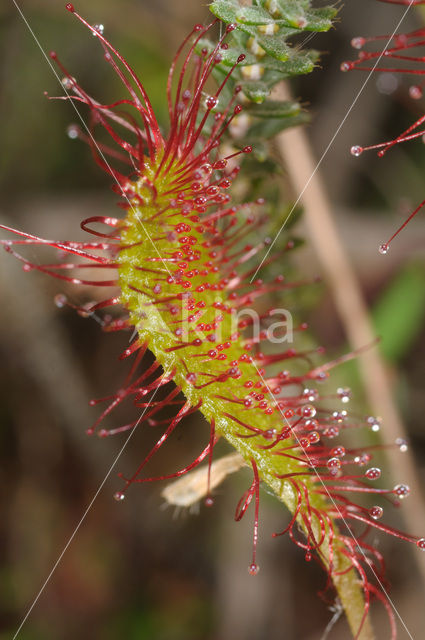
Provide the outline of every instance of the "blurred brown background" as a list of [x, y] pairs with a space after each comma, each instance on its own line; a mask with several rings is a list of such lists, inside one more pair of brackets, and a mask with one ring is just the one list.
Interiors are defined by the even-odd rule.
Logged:
[[[262, 495], [259, 555], [260, 573], [254, 580], [247, 575], [252, 533], [252, 513], [236, 524], [233, 520], [234, 508], [250, 477], [242, 472], [219, 488], [214, 507], [194, 515], [161, 508], [160, 484], [132, 490], [123, 504], [116, 504], [111, 496], [120, 485], [115, 472], [133, 470], [156, 436], [141, 429], [121, 457], [19, 635], [22, 640], [114, 639], [139, 640], [319, 640], [333, 614], [316, 596], [325, 578], [286, 537], [272, 540], [269, 534], [286, 526], [288, 516], [272, 497]], [[124, 441], [121, 437], [102, 440], [86, 437], [85, 430], [97, 416], [97, 409], [88, 407], [88, 399], [112, 392], [126, 374], [126, 365], [116, 361], [129, 336], [102, 334], [95, 322], [54, 306], [53, 296], [67, 288], [39, 274], [24, 274], [18, 262], [0, 252], [0, 442], [1, 456], [0, 639], [11, 638], [98, 488]], [[377, 332], [383, 334], [382, 353], [392, 372], [394, 394], [405, 420], [421, 480], [425, 476], [424, 397], [425, 354], [423, 253], [425, 236], [422, 213], [383, 259], [376, 248], [424, 196], [425, 155], [421, 141], [395, 149], [382, 161], [372, 154], [356, 159], [349, 155], [351, 145], [374, 143], [397, 134], [424, 110], [424, 105], [408, 99], [408, 84], [399, 77], [375, 75], [322, 164], [322, 176], [331, 197], [343, 244], [352, 260], [376, 322]], [[109, 191], [109, 180], [94, 165], [86, 146], [65, 137], [66, 126], [76, 118], [69, 103], [47, 101], [42, 91], [61, 96], [61, 88], [11, 0], [0, 5], [0, 156], [1, 222], [49, 238], [80, 238], [79, 220], [90, 215], [108, 215], [114, 211], [115, 196]], [[207, 19], [207, 7], [199, 1], [92, 0], [77, 6], [90, 22], [103, 22], [108, 37], [140, 73], [157, 112], [165, 123], [164, 91], [167, 68], [175, 49], [195, 22]], [[310, 106], [313, 118], [309, 133], [316, 155], [320, 156], [366, 77], [360, 73], [340, 74], [340, 61], [354, 56], [349, 44], [353, 36], [391, 32], [401, 10], [370, 0], [347, 0], [333, 33], [315, 36], [310, 45], [325, 51], [321, 69], [294, 84], [294, 93]], [[66, 66], [91, 93], [108, 102], [122, 94], [95, 41], [65, 10], [63, 0], [21, 0], [20, 6], [45, 52], [55, 48]], [[408, 545], [380, 537], [378, 544], [388, 558], [393, 600], [414, 639], [423, 637], [423, 605], [415, 552]], [[170, 472], [191, 460], [205, 443], [207, 429], [196, 416], [152, 465], [152, 473]], [[308, 315], [317, 337], [333, 356], [347, 350], [343, 329], [324, 285]], [[334, 385], [342, 383], [357, 389], [359, 410], [367, 412], [355, 365], [338, 372]], [[321, 273], [314, 253], [305, 249], [298, 261], [306, 273]], [[375, 619], [378, 639], [390, 637], [385, 617], [378, 604]], [[66, 291], [74, 302], [90, 301], [93, 292]], [[388, 469], [383, 474], [383, 486], [404, 480]], [[331, 631], [329, 638], [349, 638], [343, 623]], [[419, 16], [412, 11], [405, 28], [419, 26]], [[402, 527], [402, 521], [388, 509], [388, 521]], [[135, 414], [130, 409], [118, 418], [129, 422]], [[409, 637], [400, 625], [400, 639]]]

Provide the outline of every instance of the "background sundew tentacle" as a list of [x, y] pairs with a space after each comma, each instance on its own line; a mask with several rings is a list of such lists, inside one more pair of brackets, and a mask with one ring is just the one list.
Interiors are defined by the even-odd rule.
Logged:
[[[357, 59], [342, 62], [340, 67], [343, 72], [355, 70], [404, 75], [414, 79], [414, 83], [409, 87], [409, 98], [416, 101], [422, 99], [425, 82], [422, 77], [425, 73], [425, 57], [424, 53], [425, 39], [425, 27], [421, 27], [412, 31], [405, 33], [398, 31], [392, 34], [358, 36], [352, 39], [351, 44], [354, 49], [358, 51]], [[391, 140], [367, 146], [361, 146], [356, 144], [351, 147], [351, 154], [358, 158], [364, 151], [377, 150], [377, 155], [381, 158], [395, 146], [424, 136], [425, 114], [415, 120], [407, 129]], [[422, 211], [425, 204], [424, 199], [410, 214], [391, 236], [389, 239], [379, 245], [379, 252], [384, 255], [388, 253], [391, 243], [418, 213]], [[401, 5], [405, 7], [402, 16], [406, 16], [409, 7], [425, 5], [424, 0], [378, 0], [383, 3]]]
[[[227, 153], [220, 147], [232, 121], [241, 113], [240, 93], [264, 99], [277, 74], [258, 90], [250, 76], [248, 86], [232, 84], [233, 74], [251, 61], [243, 49], [255, 28], [262, 26], [259, 56], [269, 48], [275, 56], [268, 71], [292, 75], [312, 70], [313, 58], [292, 54], [275, 35], [328, 28], [333, 10], [304, 11], [309, 3], [279, 0], [243, 10], [233, 1], [212, 3], [219, 19], [232, 18], [218, 42], [208, 47], [201, 40], [213, 25], [196, 25], [173, 62], [167, 88], [170, 123], [168, 138], [161, 132], [144, 87], [127, 62], [99, 31], [78, 15], [72, 5], [67, 6], [98, 38], [108, 63], [121, 80], [129, 96], [109, 106], [98, 103], [85, 92], [53, 53], [52, 57], [64, 74], [63, 84], [73, 100], [88, 106], [93, 126], [88, 136], [73, 128], [73, 137], [86, 137], [100, 166], [112, 176], [125, 213], [124, 218], [90, 217], [81, 224], [97, 241], [78, 242], [46, 240], [2, 226], [18, 235], [18, 239], [2, 241], [7, 251], [22, 261], [26, 270], [36, 269], [72, 284], [95, 286], [118, 286], [118, 294], [90, 306], [75, 308], [83, 315], [121, 304], [123, 317], [101, 320], [106, 330], [135, 329], [135, 337], [121, 358], [134, 357], [127, 380], [115, 394], [92, 402], [109, 403], [89, 431], [104, 437], [133, 429], [141, 421], [165, 429], [132, 476], [126, 477], [115, 497], [120, 502], [130, 486], [155, 480], [144, 475], [145, 466], [187, 415], [199, 410], [211, 424], [204, 448], [192, 463], [157, 479], [181, 477], [207, 459], [210, 466], [217, 438], [224, 437], [252, 468], [253, 480], [237, 507], [237, 521], [254, 504], [253, 554], [249, 570], [253, 576], [258, 572], [256, 560], [260, 504], [260, 480], [269, 486], [291, 512], [286, 531], [308, 560], [316, 559], [327, 571], [327, 588], [334, 584], [354, 636], [366, 640], [373, 637], [368, 617], [371, 596], [384, 600], [395, 636], [393, 617], [382, 588], [383, 570], [380, 554], [360, 536], [356, 541], [357, 524], [387, 532], [425, 549], [425, 539], [403, 534], [379, 522], [384, 512], [379, 503], [368, 509], [351, 500], [353, 494], [365, 493], [394, 500], [406, 497], [410, 490], [404, 484], [385, 490], [372, 486], [381, 474], [377, 467], [367, 467], [373, 447], [357, 450], [332, 443], [341, 429], [380, 426], [377, 418], [364, 419], [328, 409], [328, 398], [310, 386], [327, 378], [329, 371], [339, 360], [318, 367], [312, 361], [318, 350], [307, 352], [286, 345], [280, 350], [270, 348], [268, 321], [273, 315], [262, 310], [259, 334], [244, 335], [251, 323], [239, 318], [239, 312], [250, 308], [256, 298], [295, 287], [280, 274], [271, 283], [249, 280], [253, 272], [250, 262], [269, 240], [252, 241], [265, 222], [264, 199], [234, 205], [228, 192], [239, 171], [234, 158], [253, 152], [251, 144]], [[14, 249], [18, 245], [47, 245], [83, 260], [77, 263], [33, 264]], [[144, 412], [140, 420], [109, 430], [101, 427], [103, 419], [128, 398]], [[102, 125], [118, 149], [95, 142], [94, 124]], [[226, 38], [240, 29], [237, 55], [226, 59]], [[90, 267], [109, 274], [96, 280], [73, 275]], [[209, 88], [213, 74], [226, 62], [228, 67], [215, 92]], [[130, 164], [130, 176], [110, 166], [108, 158]], [[148, 348], [157, 360], [141, 373], [139, 369]], [[177, 410], [170, 421], [156, 415], [166, 406]], [[340, 388], [336, 396], [345, 403], [350, 392]], [[131, 116], [121, 113], [124, 105], [133, 110]], [[63, 307], [68, 301], [60, 295], [56, 304]], [[104, 224], [107, 231], [99, 231], [91, 225]], [[207, 488], [207, 505], [213, 502]], [[307, 328], [301, 324], [294, 332]]]

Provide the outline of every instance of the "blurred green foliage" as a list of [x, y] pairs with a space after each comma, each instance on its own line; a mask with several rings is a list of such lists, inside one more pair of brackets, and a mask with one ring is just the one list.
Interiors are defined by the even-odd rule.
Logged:
[[372, 313], [372, 319], [378, 336], [381, 336], [380, 349], [386, 360], [394, 364], [407, 354], [414, 344], [421, 332], [425, 317], [425, 272], [422, 264], [415, 263], [404, 266], [387, 285], [374, 307]]

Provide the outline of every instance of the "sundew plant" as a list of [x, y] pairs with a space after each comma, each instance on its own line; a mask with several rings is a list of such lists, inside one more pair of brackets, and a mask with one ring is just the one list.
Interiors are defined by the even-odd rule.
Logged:
[[[351, 391], [346, 388], [332, 388], [332, 371], [337, 365], [356, 356], [354, 352], [326, 362], [321, 348], [305, 348], [306, 323], [293, 320], [290, 305], [305, 282], [294, 277], [289, 265], [299, 240], [283, 233], [284, 241], [274, 244], [282, 205], [268, 200], [267, 181], [260, 195], [252, 188], [247, 199], [238, 198], [238, 182], [245, 174], [254, 182], [260, 156], [274, 166], [268, 143], [283, 129], [304, 124], [309, 115], [297, 101], [279, 99], [279, 83], [312, 72], [320, 55], [303, 44], [312, 33], [329, 31], [337, 17], [337, 8], [304, 0], [216, 0], [210, 4], [210, 20], [193, 26], [172, 60], [164, 96], [169, 118], [167, 128], [160, 126], [142, 78], [108, 39], [102, 24], [90, 24], [70, 2], [65, 7], [76, 21], [76, 39], [94, 35], [109, 71], [120, 79], [122, 91], [111, 104], [102, 103], [77, 81], [79, 71], [66, 67], [66, 51], [49, 53], [61, 79], [64, 94], [47, 98], [70, 101], [82, 115], [81, 123], [69, 126], [68, 137], [85, 142], [99, 167], [106, 172], [119, 199], [119, 212], [87, 217], [81, 224], [88, 237], [83, 241], [44, 238], [2, 225], [4, 249], [29, 272], [37, 270], [75, 287], [114, 291], [93, 303], [76, 305], [60, 292], [55, 299], [57, 307], [73, 306], [81, 315], [96, 317], [105, 332], [126, 331], [129, 343], [119, 357], [128, 361], [128, 376], [118, 390], [91, 403], [103, 407], [87, 432], [106, 439], [118, 433], [130, 437], [136, 429], [156, 430], [157, 443], [142, 455], [139, 466], [119, 473], [114, 499], [119, 503], [156, 481], [163, 483], [163, 496], [168, 503], [188, 507], [200, 500], [214, 512], [214, 490], [224, 477], [246, 466], [251, 479], [236, 508], [236, 521], [250, 508], [253, 513], [253, 542], [246, 580], [254, 580], [262, 563], [257, 550], [258, 537], [272, 534], [261, 529], [261, 495], [263, 486], [282, 503], [282, 529], [273, 536], [288, 535], [307, 562], [317, 562], [323, 570], [323, 598], [343, 609], [353, 638], [372, 640], [375, 636], [369, 613], [373, 600], [382, 603], [388, 615], [387, 637], [396, 638], [396, 620], [388, 593], [384, 560], [375, 540], [386, 533], [425, 551], [425, 539], [420, 532], [404, 533], [384, 523], [384, 504], [398, 505], [411, 491], [401, 480], [389, 488], [379, 485], [381, 470], [373, 462], [374, 449], [407, 447], [403, 439], [383, 445], [348, 446], [340, 436], [347, 430], [379, 430], [380, 419], [350, 411]], [[148, 463], [162, 447], [173, 446], [172, 436], [192, 413], [202, 415], [204, 447], [190, 464], [165, 470], [161, 476], [149, 476]], [[411, 59], [405, 52], [423, 31], [396, 37], [385, 58]], [[359, 37], [352, 45], [362, 51], [358, 61], [344, 63], [343, 69], [368, 68], [381, 52], [364, 53], [362, 46], [377, 39]], [[110, 427], [116, 409], [126, 402], [134, 405], [134, 420]], [[424, 117], [395, 140], [378, 146], [384, 151], [419, 134]], [[58, 257], [42, 264], [33, 257], [38, 246], [50, 248]], [[231, 453], [217, 458], [214, 450], [218, 441], [227, 441]], [[352, 153], [359, 156], [364, 148], [354, 145]]]

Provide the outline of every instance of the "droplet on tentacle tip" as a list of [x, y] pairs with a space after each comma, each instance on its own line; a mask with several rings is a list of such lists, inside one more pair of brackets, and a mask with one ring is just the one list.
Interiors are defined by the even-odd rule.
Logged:
[[397, 438], [395, 442], [396, 446], [398, 446], [399, 450], [404, 453], [405, 452], [408, 450], [408, 445], [407, 441], [403, 438]]
[[113, 498], [118, 502], [120, 502], [124, 500], [125, 496], [126, 495], [122, 492], [121, 492], [117, 491], [119, 492], [114, 493]]
[[75, 81], [74, 79], [66, 76], [64, 76], [61, 81], [62, 86], [68, 91], [68, 90], [72, 89], [73, 85]]
[[312, 405], [304, 405], [301, 410], [301, 413], [303, 417], [308, 418], [314, 418], [317, 412], [316, 408]]
[[62, 308], [67, 305], [68, 300], [66, 295], [61, 293], [62, 294], [59, 294], [55, 295], [54, 299], [54, 303], [58, 308]]
[[78, 138], [79, 133], [79, 129], [78, 125], [74, 124], [72, 124], [68, 126], [66, 132], [67, 132], [67, 136], [71, 139], [75, 139]]
[[337, 389], [337, 394], [342, 403], [347, 403], [350, 401], [351, 397], [351, 389], [347, 387], [343, 388], [344, 387], [341, 387]]
[[332, 448], [330, 452], [332, 457], [344, 457], [346, 454], [346, 450], [344, 446], [339, 445], [339, 446]]
[[255, 563], [251, 563], [248, 568], [248, 573], [253, 576], [256, 576], [258, 573], [260, 569], [259, 565]]
[[315, 444], [319, 442], [320, 440], [320, 436], [318, 432], [314, 431], [311, 433], [310, 434], [308, 438], [310, 443], [311, 444]]
[[366, 478], [370, 480], [375, 480], [381, 477], [381, 471], [378, 467], [373, 467], [368, 469], [365, 473]]
[[341, 423], [345, 421], [347, 417], [347, 413], [346, 409], [341, 411], [333, 411], [331, 415], [331, 417], [332, 421], [336, 422]]
[[341, 467], [341, 462], [338, 458], [335, 457], [331, 458], [327, 461], [327, 467], [331, 475], [337, 475]]
[[342, 63], [341, 62], [340, 69], [342, 72], [346, 72], [354, 68], [354, 64], [353, 63], [349, 61], [346, 61]]
[[366, 41], [364, 37], [356, 37], [351, 40], [351, 46], [355, 49], [361, 49], [364, 45]]
[[373, 507], [369, 509], [369, 515], [375, 520], [379, 520], [383, 515], [383, 508], [379, 506], [373, 506]]
[[92, 306], [96, 303], [92, 302], [88, 302], [83, 305], [77, 309], [77, 314], [84, 318], [87, 318], [93, 315], [93, 313]]
[[98, 34], [103, 35], [104, 31], [104, 25], [102, 24], [94, 24], [93, 26], [94, 30], [98, 33], [92, 32], [92, 34], [95, 38], [97, 35]]
[[323, 435], [329, 438], [334, 438], [338, 436], [339, 434], [339, 427], [337, 426], [329, 426], [323, 431]]
[[211, 96], [210, 94], [205, 100], [205, 105], [207, 109], [212, 109], [217, 106], [218, 102], [218, 98], [215, 96]]
[[360, 466], [364, 466], [369, 463], [371, 458], [370, 454], [366, 453], [362, 453], [361, 455], [355, 456], [354, 461], [354, 463]]
[[[309, 402], [313, 402], [317, 400], [318, 400], [319, 395], [316, 389], [311, 389], [307, 388], [303, 390], [303, 397], [305, 397]], [[310, 417], [310, 414], [307, 414], [307, 417]], [[315, 408], [313, 412], [316, 412]], [[303, 411], [303, 415], [305, 415], [304, 413]]]
[[351, 147], [350, 152], [352, 156], [358, 157], [362, 154], [364, 149], [360, 146], [359, 145], [355, 145]]
[[425, 551], [425, 538], [420, 538], [416, 543], [418, 548], [423, 551]]
[[412, 85], [409, 89], [409, 95], [412, 99], [417, 100], [418, 100], [422, 97], [423, 93], [422, 89], [420, 86], [416, 85]]
[[394, 487], [393, 491], [398, 497], [400, 499], [404, 499], [409, 496], [410, 492], [410, 488], [408, 485], [404, 484], [398, 484]]
[[389, 244], [385, 243], [382, 243], [379, 247], [379, 253], [383, 255], [387, 254], [389, 250]]
[[375, 432], [379, 432], [381, 424], [382, 420], [381, 418], [372, 416], [368, 416], [370, 417], [367, 417], [367, 422], [371, 431]]

